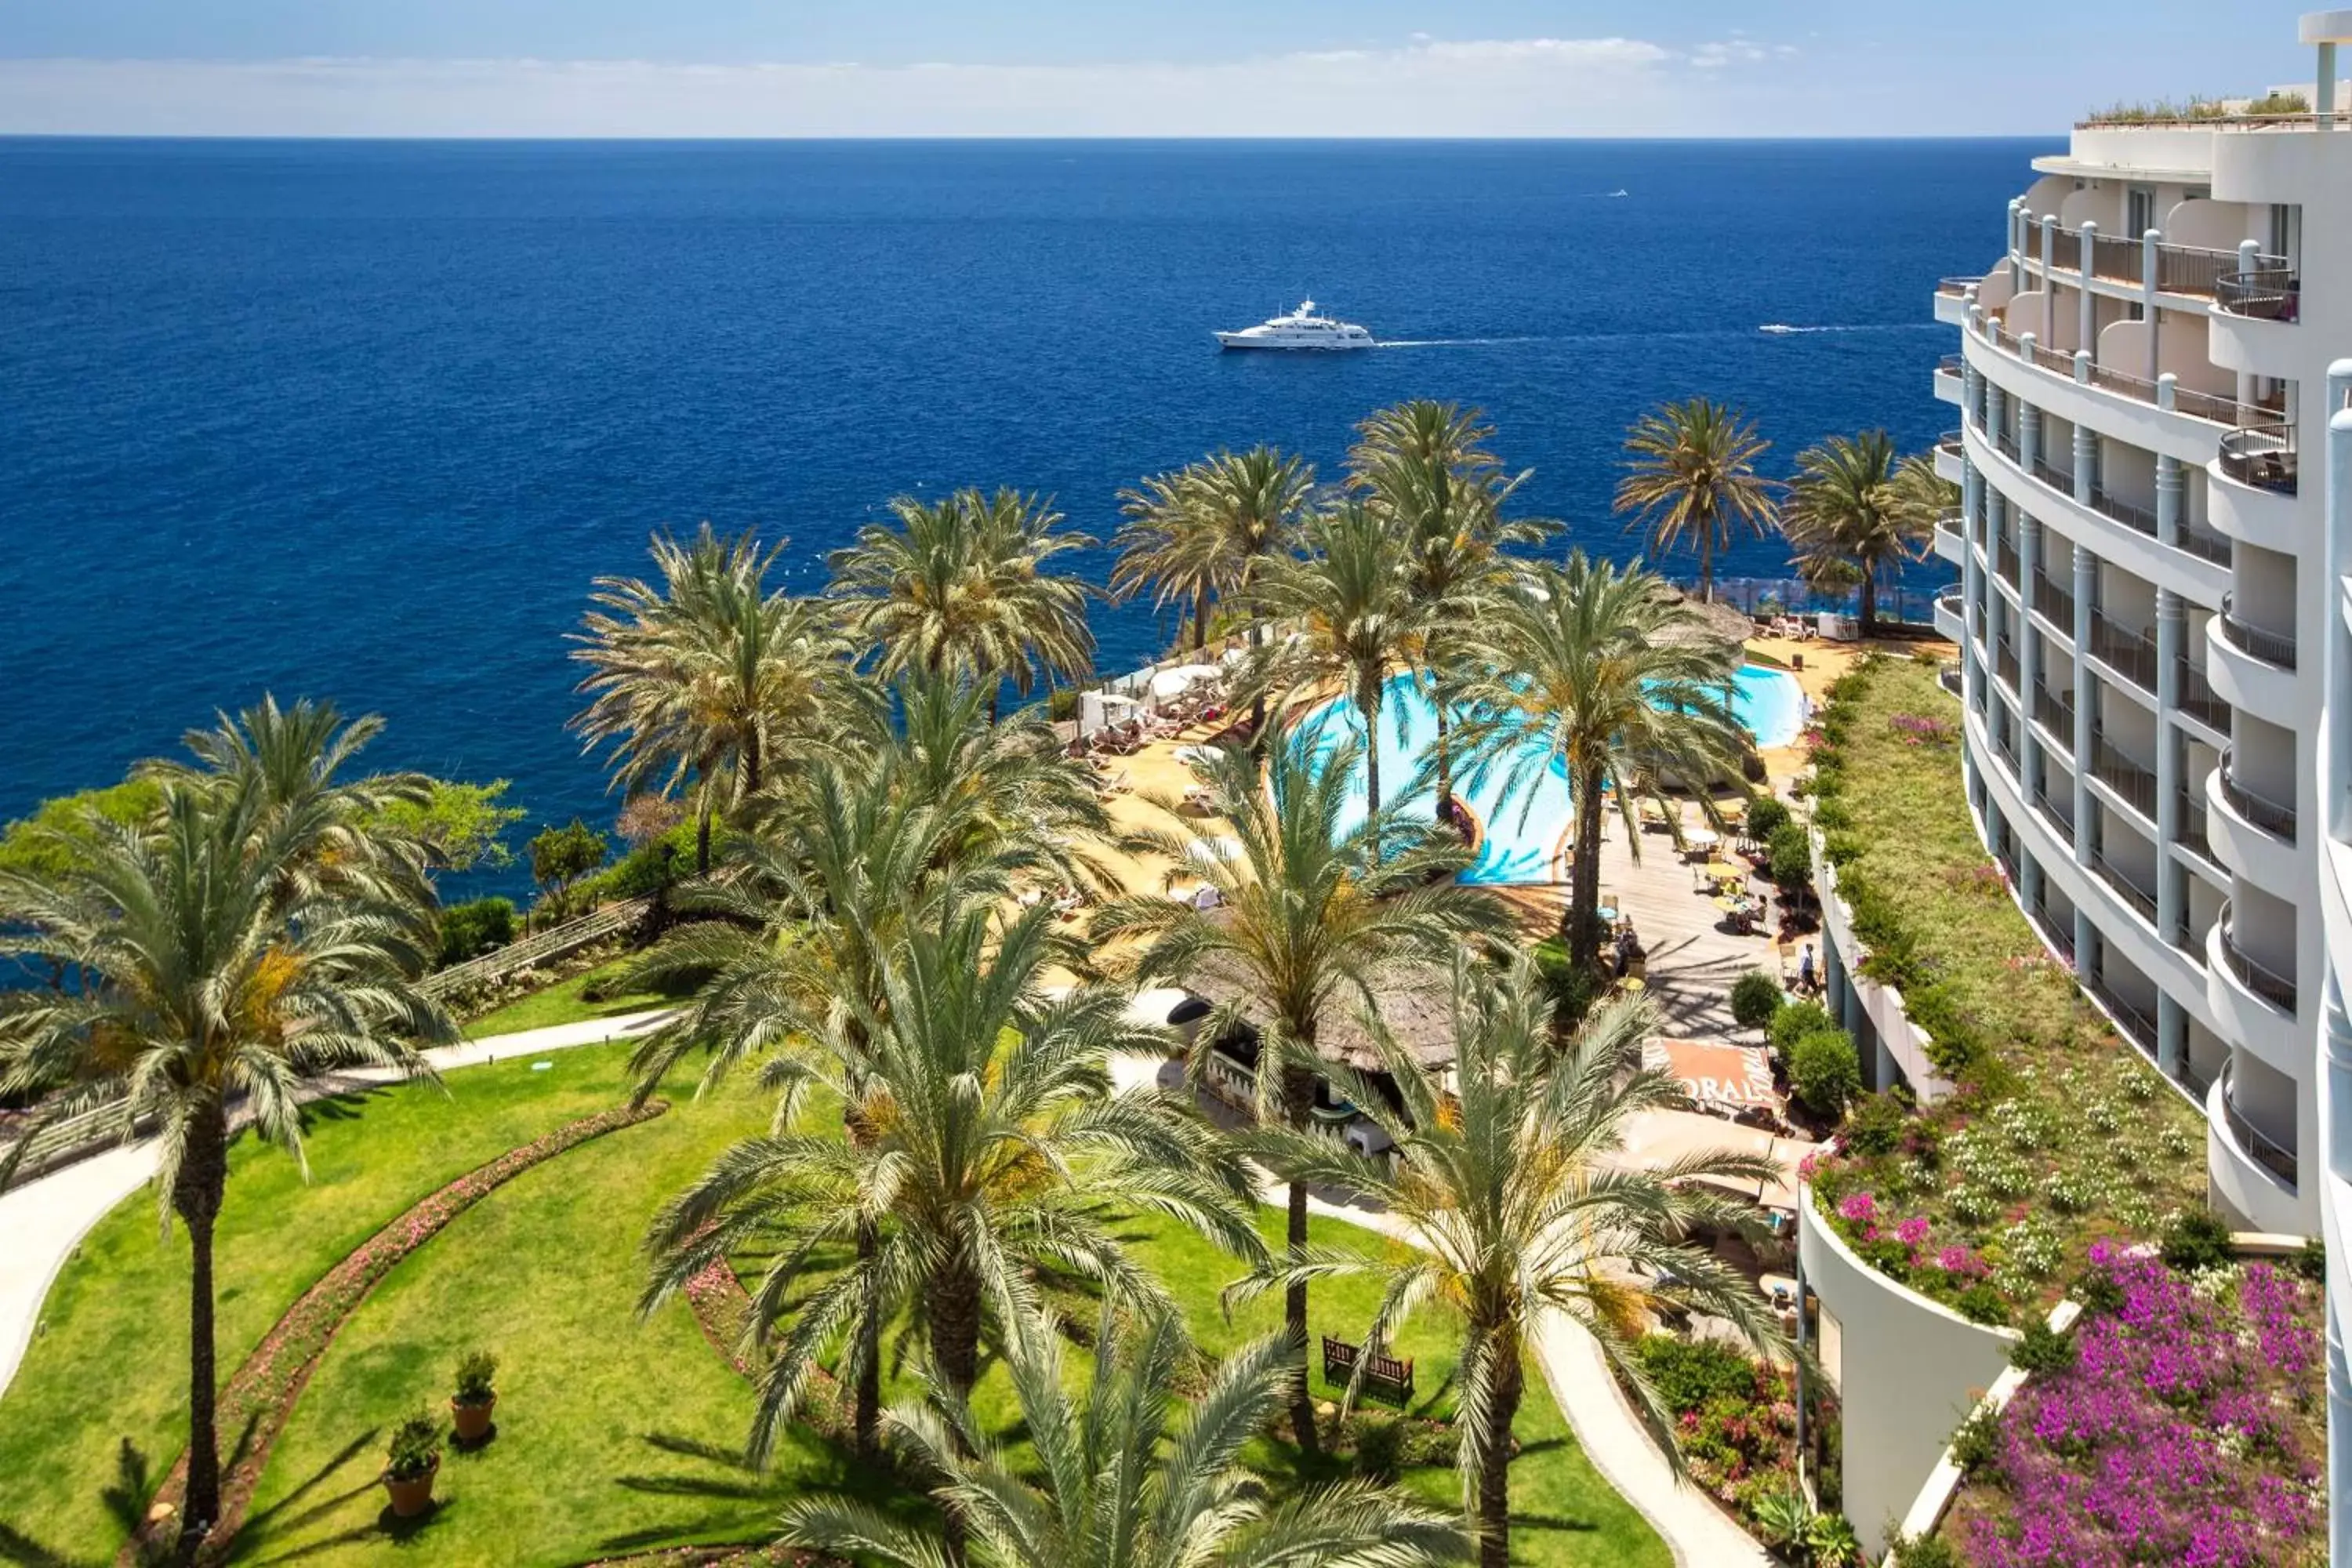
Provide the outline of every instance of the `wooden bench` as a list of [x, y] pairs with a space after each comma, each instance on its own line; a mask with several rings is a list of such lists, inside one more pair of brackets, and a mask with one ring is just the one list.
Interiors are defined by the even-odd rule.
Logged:
[[1375, 1352], [1367, 1355], [1360, 1346], [1326, 1335], [1322, 1337], [1323, 1375], [1328, 1385], [1345, 1386], [1354, 1378], [1359, 1360], [1363, 1362], [1363, 1385], [1390, 1396], [1402, 1403], [1410, 1401], [1414, 1392], [1414, 1362]]

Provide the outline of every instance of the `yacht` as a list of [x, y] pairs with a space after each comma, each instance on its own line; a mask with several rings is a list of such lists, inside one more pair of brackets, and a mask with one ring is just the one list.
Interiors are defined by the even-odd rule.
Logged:
[[1261, 324], [1236, 331], [1218, 331], [1213, 334], [1224, 349], [1331, 351], [1366, 349], [1375, 346], [1374, 337], [1361, 326], [1315, 314], [1315, 302], [1308, 299], [1292, 312], [1276, 316]]

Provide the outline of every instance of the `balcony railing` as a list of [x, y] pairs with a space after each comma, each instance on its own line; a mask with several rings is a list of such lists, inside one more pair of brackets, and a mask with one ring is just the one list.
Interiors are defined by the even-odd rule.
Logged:
[[2037, 786], [2032, 796], [2032, 805], [2060, 838], [2071, 847], [2074, 836], [2074, 825], [2071, 814], [2071, 801], [2063, 810], [2057, 799]]
[[[2232, 396], [2176, 385], [2171, 390], [2171, 410], [2189, 416], [2231, 426], [2257, 422], [2268, 405], [2242, 405]], [[2111, 366], [2094, 363], [2089, 368], [2089, 384], [2107, 392], [2152, 406], [2160, 405], [2163, 393], [2156, 382]], [[2046, 348], [2036, 342], [2031, 356], [2032, 363], [2053, 373], [2071, 378], [2074, 375], [2074, 355], [2066, 351]], [[2023, 337], [2011, 333], [1997, 320], [1988, 320], [1982, 336], [1990, 342], [2014, 354], [2023, 355]]]
[[2225, 595], [2218, 618], [2221, 625], [2223, 639], [2242, 653], [2283, 669], [2292, 670], [2296, 668], [2297, 649], [2294, 638], [2254, 626], [2234, 614], [2232, 595]]
[[2158, 1049], [2158, 1035], [2155, 1021], [2141, 1008], [2122, 997], [2103, 977], [2094, 974], [2080, 977], [2084, 985], [2116, 1022], [2120, 1031], [2139, 1049], [2152, 1056]]
[[1965, 296], [1969, 289], [1979, 286], [1984, 279], [1977, 277], [1946, 278], [1939, 280], [1937, 289], [1938, 294], [1958, 297]]
[[2020, 682], [2020, 664], [2014, 646], [2008, 638], [1997, 640], [1995, 650], [1995, 664], [2002, 684], [2013, 692], [2018, 689]]
[[2004, 428], [1991, 431], [1991, 442], [2000, 453], [2013, 462], [2020, 461], [2020, 449], [2018, 437]]
[[1955, 508], [1943, 510], [1938, 515], [1934, 525], [1937, 534], [1950, 539], [1956, 545], [1964, 547], [1966, 542], [1965, 517], [1960, 509]]
[[2231, 564], [2233, 555], [2231, 540], [2205, 525], [2184, 520], [2179, 527], [2178, 542], [2181, 548], [2202, 558], [2225, 567]]
[[2263, 1131], [2235, 1105], [2234, 1062], [2225, 1062], [2221, 1075], [2221, 1100], [2226, 1129], [2241, 1151], [2292, 1191], [2299, 1183], [2299, 1160], [2295, 1152]]
[[2219, 863], [2210, 847], [2208, 823], [2208, 813], [2201, 798], [2191, 791], [2183, 790], [2179, 797], [2179, 821], [2175, 841], [2185, 846], [2209, 864], [2218, 867]]
[[2236, 941], [2230, 905], [2223, 904], [2219, 923], [2219, 943], [2225, 964], [2241, 984], [2264, 1000], [2291, 1015], [2297, 1009], [2297, 983], [2244, 952]]
[[2036, 611], [2053, 623], [2071, 638], [2074, 612], [2074, 600], [2071, 592], [2059, 586], [2043, 573], [2037, 571], [2032, 576], [2032, 603]]
[[[2012, 727], [2005, 721], [1996, 721], [1992, 728], [1992, 736], [1996, 751], [2007, 764], [2011, 773], [2014, 774], [2020, 766], [2015, 732]], [[2007, 710], [2002, 709], [2004, 716]]]
[[[2083, 272], [2088, 248], [2088, 272], [2094, 278], [2126, 284], [2145, 283], [2146, 254], [2140, 237], [2094, 234], [2086, 248], [2082, 232], [2050, 226], [2047, 236], [2052, 269]], [[2156, 287], [2164, 293], [2216, 296], [2222, 278], [2239, 273], [2243, 264], [2240, 252], [2159, 242], [2155, 246]], [[2033, 261], [2041, 258], [2043, 226], [2037, 223], [2027, 228], [2022, 254]], [[2284, 268], [2284, 258], [2257, 256], [2256, 269]]]
[[2095, 611], [2091, 620], [2091, 653], [2152, 694], [2157, 683], [2158, 657], [2155, 643], [2144, 633], [2125, 629], [2107, 618], [2105, 614]]
[[2150, 538], [2158, 538], [2158, 519], [2154, 510], [2121, 500], [2103, 489], [2094, 490], [2090, 504], [2095, 510]]
[[2223, 750], [2218, 764], [2221, 794], [2235, 814], [2259, 829], [2291, 845], [2296, 839], [2296, 814], [2293, 805], [2277, 804], [2261, 793], [2244, 787], [2233, 775], [2231, 750]]
[[1964, 362], [1962, 356], [1958, 354], [1951, 354], [1941, 357], [1936, 367], [1937, 374], [1957, 376], [1962, 374]]
[[2046, 942], [2071, 965], [2075, 957], [2071, 921], [2060, 921], [2054, 919], [2045, 905], [2038, 905], [2029, 911], [2030, 917]]
[[2215, 295], [2216, 308], [2224, 313], [2256, 319], [2294, 322], [2299, 316], [2299, 283], [2291, 266], [2272, 266], [2229, 273], [2220, 279]]
[[2075, 708], [2071, 692], [2062, 696], [2037, 679], [2032, 691], [2032, 710], [2035, 720], [2071, 754], [2074, 743]]
[[2101, 854], [2093, 854], [2091, 864], [2094, 871], [2147, 922], [2153, 924], [2157, 917], [2157, 904], [2154, 893], [2142, 888]]
[[2293, 425], [2277, 423], [2244, 426], [2229, 431], [2219, 442], [2219, 463], [2224, 474], [2240, 483], [2293, 496], [2298, 489], [2296, 440]]
[[2179, 689], [2179, 706], [2214, 729], [2226, 732], [2230, 728], [2231, 714], [2231, 706], [2218, 696], [2205, 672], [2184, 657], [2176, 661]]
[[2158, 780], [2155, 773], [2116, 747], [2102, 734], [2094, 734], [2092, 752], [2092, 773], [2152, 823], [2157, 816]]
[[2065, 495], [2071, 496], [2074, 489], [2074, 478], [2072, 470], [2053, 463], [2045, 451], [2039, 451], [2028, 468], [2032, 477], [2043, 484]]
[[2004, 534], [1995, 542], [1995, 563], [1997, 574], [2001, 581], [2014, 587], [2020, 582], [2019, 554], [2014, 538]]

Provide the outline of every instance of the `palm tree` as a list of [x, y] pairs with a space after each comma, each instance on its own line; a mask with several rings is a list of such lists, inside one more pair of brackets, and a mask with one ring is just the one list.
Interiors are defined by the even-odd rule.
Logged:
[[1773, 485], [1756, 472], [1756, 464], [1769, 446], [1741, 412], [1702, 397], [1665, 405], [1639, 418], [1627, 436], [1628, 470], [1618, 485], [1614, 503], [1617, 512], [1636, 514], [1630, 524], [1645, 530], [1644, 548], [1653, 561], [1687, 543], [1696, 548], [1699, 563], [1700, 597], [1712, 600], [1715, 560], [1742, 529], [1760, 537], [1773, 517]]
[[1206, 646], [1211, 605], [1223, 584], [1223, 538], [1214, 517], [1202, 503], [1203, 464], [1148, 477], [1118, 495], [1126, 520], [1111, 541], [1118, 553], [1109, 580], [1113, 595], [1124, 599], [1151, 585], [1155, 612], [1175, 603], [1189, 602], [1192, 647]]
[[837, 1275], [803, 1302], [761, 1384], [750, 1451], [764, 1461], [820, 1351], [878, 1299], [887, 1316], [919, 1302], [932, 1368], [944, 1390], [963, 1396], [974, 1382], [984, 1319], [1008, 1322], [1032, 1303], [1026, 1268], [1075, 1269], [1133, 1302], [1163, 1301], [1161, 1288], [1125, 1256], [1111, 1215], [1147, 1210], [1175, 1217], [1253, 1261], [1265, 1252], [1247, 1215], [1245, 1174], [1203, 1126], [1159, 1090], [1112, 1092], [1107, 1061], [1120, 1050], [1165, 1051], [1165, 1033], [1129, 1022], [1125, 992], [1094, 985], [1050, 997], [1042, 986], [1047, 963], [1070, 956], [1052, 934], [1052, 910], [1034, 908], [1000, 926], [987, 904], [928, 908], [891, 939], [877, 972], [881, 1005], [845, 985], [831, 995], [827, 1033], [824, 1053], [777, 1059], [770, 1077], [789, 1089], [820, 1084], [842, 1099], [870, 1132], [862, 1142], [792, 1131], [798, 1093], [788, 1093], [774, 1134], [738, 1143], [657, 1216], [648, 1241], [656, 1267], [643, 1305], [654, 1308], [709, 1266], [757, 1243], [778, 1248], [756, 1291], [748, 1333], [761, 1344], [784, 1313], [793, 1290], [827, 1250], [870, 1226], [878, 1240], [869, 1277]]
[[1819, 585], [1847, 581], [1859, 587], [1860, 635], [1869, 638], [1876, 630], [1876, 593], [1882, 569], [1925, 558], [1930, 548], [1937, 517], [1956, 500], [1956, 489], [1936, 476], [1928, 460], [1917, 456], [1898, 459], [1887, 432], [1873, 429], [1853, 437], [1834, 437], [1801, 453], [1781, 525], [1801, 575]]
[[756, 794], [783, 763], [831, 732], [847, 688], [845, 644], [822, 607], [765, 586], [766, 574], [784, 546], [764, 550], [750, 533], [724, 542], [705, 523], [689, 544], [661, 533], [650, 542], [660, 584], [636, 578], [599, 576], [573, 656], [591, 668], [578, 687], [590, 702], [571, 722], [590, 747], [610, 744], [614, 784], [625, 793], [677, 791], [691, 782], [698, 816], [697, 871], [709, 871], [712, 821]]
[[1277, 559], [1265, 573], [1255, 595], [1265, 613], [1299, 622], [1300, 632], [1250, 678], [1259, 694], [1279, 680], [1295, 691], [1324, 680], [1338, 680], [1352, 701], [1363, 723], [1368, 812], [1378, 815], [1381, 803], [1379, 761], [1379, 724], [1390, 670], [1406, 660], [1418, 645], [1426, 620], [1409, 591], [1404, 536], [1381, 513], [1353, 499], [1316, 515], [1305, 529], [1309, 552], [1305, 557]]
[[[1300, 1277], [1369, 1272], [1385, 1276], [1386, 1289], [1367, 1332], [1368, 1343], [1385, 1343], [1418, 1308], [1434, 1303], [1458, 1321], [1463, 1338], [1455, 1378], [1465, 1506], [1476, 1515], [1483, 1568], [1504, 1568], [1509, 1560], [1508, 1468], [1528, 1345], [1546, 1313], [1559, 1311], [1594, 1335], [1664, 1451], [1680, 1467], [1672, 1415], [1644, 1376], [1633, 1349], [1659, 1302], [1724, 1318], [1762, 1352], [1782, 1343], [1762, 1302], [1742, 1275], [1682, 1241], [1698, 1228], [1748, 1229], [1752, 1207], [1708, 1181], [1760, 1182], [1777, 1173], [1768, 1159], [1723, 1150], [1699, 1151], [1662, 1164], [1624, 1157], [1625, 1134], [1634, 1116], [1686, 1102], [1679, 1084], [1662, 1070], [1630, 1070], [1658, 1020], [1648, 1004], [1628, 999], [1605, 1005], [1561, 1045], [1555, 1040], [1544, 982], [1523, 957], [1499, 974], [1457, 956], [1451, 988], [1455, 1060], [1445, 1075], [1381, 1033], [1380, 1066], [1394, 1081], [1402, 1110], [1366, 1087], [1350, 1097], [1397, 1144], [1395, 1163], [1368, 1160], [1328, 1140], [1273, 1128], [1260, 1135], [1258, 1155], [1286, 1174], [1364, 1198], [1400, 1220], [1419, 1247], [1385, 1256], [1335, 1251], [1294, 1270]], [[1279, 1270], [1241, 1287], [1242, 1295], [1284, 1280]]]
[[1407, 595], [1419, 608], [1422, 628], [1413, 661], [1429, 684], [1436, 724], [1432, 754], [1438, 820], [1450, 820], [1452, 800], [1450, 676], [1460, 661], [1461, 635], [1508, 570], [1501, 551], [1506, 544], [1535, 542], [1547, 531], [1543, 523], [1507, 521], [1500, 510], [1532, 471], [1507, 474], [1484, 443], [1494, 434], [1476, 410], [1431, 400], [1414, 400], [1376, 413], [1359, 426], [1359, 439], [1349, 455], [1349, 486], [1405, 533]]
[[384, 728], [382, 717], [368, 714], [346, 723], [333, 704], [303, 699], [285, 708], [266, 693], [259, 703], [233, 715], [218, 713], [213, 729], [190, 731], [183, 737], [194, 761], [157, 759], [138, 765], [133, 774], [224, 797], [247, 787], [257, 793], [257, 832], [289, 831], [296, 847], [285, 860], [282, 895], [346, 893], [364, 896], [431, 929], [434, 900], [426, 872], [431, 857], [425, 844], [387, 826], [387, 813], [427, 800], [434, 782], [422, 773], [362, 774], [352, 770], [356, 757]]
[[[1008, 1368], [1034, 1461], [1016, 1464], [961, 1397], [942, 1390], [928, 1406], [898, 1407], [890, 1420], [908, 1456], [939, 1479], [932, 1490], [944, 1513], [963, 1522], [977, 1557], [992, 1568], [1412, 1568], [1468, 1557], [1468, 1536], [1457, 1519], [1388, 1489], [1358, 1481], [1316, 1489], [1276, 1503], [1244, 1462], [1244, 1451], [1297, 1377], [1294, 1349], [1276, 1337], [1258, 1340], [1223, 1360], [1199, 1398], [1188, 1401], [1175, 1387], [1192, 1353], [1177, 1322], [1161, 1314], [1126, 1329], [1107, 1310], [1083, 1406], [1068, 1388], [1058, 1337], [1048, 1324], [1023, 1321]], [[785, 1509], [782, 1542], [806, 1550], [902, 1568], [939, 1568], [942, 1550], [936, 1534], [844, 1498], [796, 1500]]]
[[52, 882], [0, 873], [0, 956], [70, 967], [80, 982], [66, 991], [0, 991], [0, 1094], [49, 1097], [45, 1121], [106, 1104], [126, 1140], [143, 1121], [158, 1128], [156, 1189], [166, 1224], [176, 1215], [191, 1238], [189, 1442], [181, 1552], [191, 1556], [220, 1513], [220, 1461], [215, 1429], [214, 1232], [226, 1185], [231, 1101], [239, 1098], [259, 1133], [302, 1159], [299, 1095], [306, 1077], [357, 1065], [386, 1065], [429, 1076], [414, 1045], [457, 1038], [450, 1018], [411, 986], [429, 958], [414, 917], [351, 879], [317, 874], [317, 813], [289, 808], [258, 775], [226, 773], [200, 784], [168, 778], [152, 824], [89, 824], [76, 831], [73, 865]]
[[[1304, 1130], [1313, 1106], [1322, 1031], [1348, 1004], [1368, 1005], [1379, 988], [1398, 983], [1468, 937], [1502, 931], [1504, 912], [1486, 894], [1443, 874], [1463, 863], [1460, 842], [1417, 830], [1388, 809], [1343, 827], [1357, 748], [1349, 740], [1321, 759], [1299, 733], [1278, 722], [1267, 740], [1263, 784], [1253, 757], [1234, 748], [1217, 748], [1197, 767], [1230, 839], [1167, 805], [1172, 829], [1138, 833], [1128, 847], [1196, 870], [1218, 895], [1213, 911], [1148, 893], [1115, 901], [1102, 910], [1092, 928], [1097, 947], [1138, 941], [1132, 968], [1145, 984], [1211, 979], [1227, 998], [1196, 1032], [1196, 1068], [1217, 1040], [1252, 1032], [1257, 1039], [1255, 1098], [1260, 1115]], [[1307, 1248], [1307, 1185], [1293, 1181], [1286, 1191], [1288, 1250], [1302, 1258]], [[1307, 1292], [1303, 1279], [1286, 1297], [1287, 1331], [1296, 1353], [1303, 1358], [1307, 1342]], [[1303, 1375], [1292, 1391], [1292, 1426], [1303, 1446], [1316, 1442], [1312, 1405]]]
[[1527, 792], [1552, 767], [1563, 769], [1570, 786], [1576, 831], [1566, 930], [1574, 957], [1588, 965], [1598, 957], [1599, 853], [1604, 814], [1612, 802], [1626, 827], [1630, 854], [1641, 852], [1633, 804], [1674, 781], [1702, 787], [1737, 766], [1748, 743], [1729, 706], [1741, 650], [1712, 629], [1704, 613], [1650, 572], [1589, 559], [1580, 549], [1560, 567], [1531, 570], [1524, 591], [1498, 597], [1475, 626], [1475, 652], [1479, 672], [1464, 690], [1465, 764], [1479, 777], [1500, 769], [1503, 796]]
[[1085, 620], [1086, 584], [1043, 570], [1053, 556], [1093, 543], [1087, 537], [1060, 531], [1061, 516], [1043, 500], [1005, 489], [990, 495], [967, 488], [932, 503], [901, 496], [888, 503], [896, 525], [871, 524], [861, 531], [855, 544], [833, 555], [833, 595], [850, 601], [855, 634], [881, 648], [877, 672], [887, 679], [912, 668], [971, 680], [990, 689], [1007, 679], [1025, 698], [1040, 679], [1076, 679], [1089, 668], [1095, 642]]

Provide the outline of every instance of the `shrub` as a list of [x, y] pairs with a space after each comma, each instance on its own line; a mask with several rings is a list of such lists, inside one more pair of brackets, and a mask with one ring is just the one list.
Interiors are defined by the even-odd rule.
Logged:
[[2176, 1270], [2193, 1273], [2229, 1263], [2231, 1253], [2231, 1234], [2226, 1223], [2207, 1210], [2183, 1213], [2166, 1229], [2160, 1248], [2164, 1264]]
[[1748, 834], [1752, 839], [1768, 842], [1777, 830], [1791, 819], [1788, 806], [1775, 797], [1767, 795], [1758, 799], [1750, 805], [1748, 816]]
[[2036, 1319], [2026, 1324], [2022, 1338], [2011, 1351], [2011, 1365], [2031, 1374], [2038, 1374], [2072, 1368], [2076, 1359], [2076, 1343], [2068, 1334], [2053, 1330], [2043, 1320]]
[[1759, 1533], [1767, 1546], [1778, 1551], [1799, 1545], [1815, 1511], [1801, 1489], [1794, 1486], [1778, 1486], [1760, 1493], [1749, 1508]]
[[1913, 1539], [1898, 1535], [1890, 1542], [1894, 1568], [1967, 1568], [1957, 1548], [1939, 1536], [1930, 1535]]
[[494, 1396], [494, 1381], [498, 1366], [497, 1359], [487, 1352], [477, 1349], [467, 1353], [457, 1363], [455, 1380], [455, 1396], [457, 1403], [464, 1405], [480, 1405]]
[[551, 914], [560, 917], [569, 910], [572, 886], [604, 863], [610, 849], [605, 837], [575, 817], [566, 827], [549, 826], [532, 838], [527, 847], [534, 880], [542, 889], [543, 900]]
[[1719, 1398], [1752, 1399], [1756, 1389], [1756, 1372], [1748, 1358], [1727, 1346], [1712, 1341], [1686, 1341], [1664, 1332], [1644, 1336], [1636, 1346], [1636, 1355], [1665, 1405], [1678, 1415], [1700, 1410]]
[[440, 1449], [440, 1433], [438, 1425], [429, 1412], [421, 1409], [405, 1417], [394, 1430], [387, 1450], [386, 1476], [395, 1479], [407, 1480], [425, 1476], [436, 1465]]
[[1076, 688], [1057, 687], [1048, 693], [1045, 702], [1045, 711], [1048, 721], [1055, 722], [1064, 722], [1079, 718], [1081, 703], [1081, 694]]
[[1736, 1022], [1743, 1028], [1763, 1028], [1769, 1023], [1783, 1003], [1784, 994], [1777, 977], [1760, 969], [1752, 969], [1740, 975], [1732, 986], [1729, 995], [1730, 1007]]
[[2000, 1442], [2000, 1423], [1999, 1415], [1989, 1409], [1979, 1409], [1968, 1417], [1955, 1432], [1950, 1441], [1952, 1458], [1964, 1471], [1981, 1472], [1990, 1468], [1998, 1458]]
[[515, 933], [517, 911], [512, 901], [503, 897], [488, 897], [449, 906], [442, 910], [439, 924], [439, 963], [445, 966], [460, 963], [512, 942]]
[[1858, 1155], [1874, 1156], [1892, 1153], [1903, 1142], [1907, 1113], [1904, 1106], [1889, 1094], [1863, 1095], [1845, 1131], [1846, 1149]]
[[1790, 998], [1783, 1001], [1766, 1026], [1769, 1040], [1773, 1048], [1786, 1056], [1799, 1039], [1808, 1035], [1837, 1028], [1838, 1022], [1821, 1004], [1810, 1000]]
[[1603, 977], [1573, 963], [1564, 943], [1555, 939], [1538, 943], [1530, 953], [1553, 1008], [1554, 1027], [1563, 1030], [1572, 1029], [1585, 1016], [1603, 987]]
[[1849, 1100], [1862, 1087], [1858, 1058], [1853, 1037], [1843, 1029], [1828, 1029], [1809, 1034], [1799, 1039], [1789, 1054], [1789, 1076], [1797, 1099], [1818, 1115], [1832, 1118], [1842, 1115]]
[[1960, 1292], [1952, 1303], [1959, 1312], [1972, 1321], [1991, 1326], [2005, 1326], [2011, 1321], [2011, 1310], [2008, 1302], [2000, 1290], [1990, 1283], [1979, 1282]]
[[2318, 1236], [2307, 1238], [2298, 1252], [2284, 1260], [2285, 1267], [2300, 1278], [2315, 1283], [2324, 1281], [2326, 1271], [2326, 1249], [2324, 1241]]
[[1811, 873], [1810, 842], [1803, 828], [1791, 821], [1783, 823], [1773, 831], [1768, 842], [1767, 872], [1769, 879], [1786, 894], [1809, 886]]

